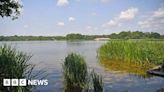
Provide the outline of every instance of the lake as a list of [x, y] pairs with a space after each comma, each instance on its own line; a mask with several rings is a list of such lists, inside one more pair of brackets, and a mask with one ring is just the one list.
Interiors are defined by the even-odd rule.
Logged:
[[47, 74], [48, 72], [48, 77], [45, 78], [48, 79], [49, 85], [47, 86], [37, 86], [37, 87], [36, 91], [43, 92], [63, 92], [63, 86], [62, 81], [63, 83], [62, 68], [62, 63], [64, 62], [64, 58], [66, 57], [68, 53], [75, 52], [76, 52], [82, 55], [85, 59], [90, 70], [94, 69], [95, 71], [103, 76], [104, 85], [105, 89], [105, 92], [122, 92], [128, 90], [128, 92], [155, 92], [157, 89], [164, 88], [164, 78], [159, 77], [155, 77], [145, 78], [138, 76], [130, 74], [113, 71], [106, 70], [104, 67], [99, 64], [96, 51], [103, 44], [107, 42], [103, 41], [76, 41], [72, 42], [68, 41], [10, 41], [6, 42], [0, 42], [0, 45], [5, 44], [11, 45], [12, 46], [16, 48], [20, 51], [22, 51], [30, 55], [33, 55], [31, 59], [30, 58], [30, 63], [35, 64], [36, 64], [35, 71], [41, 70], [46, 71]]

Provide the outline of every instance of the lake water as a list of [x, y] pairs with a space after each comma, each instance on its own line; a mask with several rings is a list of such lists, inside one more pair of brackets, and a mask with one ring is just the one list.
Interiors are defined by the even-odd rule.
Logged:
[[4, 44], [8, 44], [11, 45], [16, 48], [20, 51], [22, 51], [31, 55], [33, 55], [31, 59], [30, 58], [30, 63], [35, 64], [36, 64], [35, 71], [42, 70], [49, 74], [47, 78], [45, 79], [48, 79], [49, 85], [47, 86], [37, 86], [37, 91], [42, 92], [63, 92], [63, 86], [62, 84], [63, 80], [62, 71], [62, 63], [64, 62], [64, 58], [66, 57], [68, 53], [75, 52], [79, 53], [80, 54], [84, 57], [90, 70], [93, 69], [98, 73], [102, 75], [103, 77], [105, 92], [122, 92], [128, 90], [128, 92], [155, 92], [157, 89], [164, 88], [164, 78], [158, 77], [144, 78], [138, 76], [112, 71], [108, 71], [102, 66], [98, 63], [97, 55], [96, 51], [101, 45], [105, 43], [105, 41], [80, 41], [76, 42], [60, 41], [13, 41], [11, 42], [0, 42], [0, 45]]

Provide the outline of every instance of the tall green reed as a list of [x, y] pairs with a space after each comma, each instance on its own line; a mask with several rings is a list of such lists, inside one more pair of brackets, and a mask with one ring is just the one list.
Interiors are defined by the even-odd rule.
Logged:
[[94, 92], [103, 92], [104, 91], [103, 86], [102, 77], [103, 76], [99, 75], [93, 71], [91, 72], [91, 76], [93, 84]]
[[30, 92], [32, 87], [33, 86], [19, 87], [21, 86], [15, 87], [3, 87], [2, 84], [3, 86], [2, 82], [4, 78], [8, 78], [10, 79], [17, 78], [15, 79], [26, 78], [31, 79], [32, 77], [32, 72], [34, 68], [35, 67], [27, 62], [30, 60], [31, 56], [29, 56], [24, 53], [20, 52], [15, 49], [10, 47], [11, 46], [4, 45], [0, 47], [0, 82], [1, 80], [0, 85], [0, 91], [3, 92]]
[[65, 92], [81, 92], [84, 90], [82, 89], [88, 90], [88, 75], [87, 66], [83, 58], [83, 57], [80, 56], [80, 55], [73, 53], [69, 54], [65, 59], [65, 63], [64, 61], [63, 68], [64, 78]]
[[[64, 91], [67, 92], [90, 92], [90, 91], [92, 87], [90, 86], [93, 85], [93, 88], [94, 92], [103, 92], [102, 78], [94, 72], [93, 71], [90, 75], [87, 68], [87, 65], [83, 57], [78, 54], [74, 53], [70, 53], [65, 59], [65, 61], [63, 65], [64, 84]], [[90, 83], [91, 83], [93, 84], [90, 85]]]
[[109, 60], [123, 61], [137, 63], [142, 64], [147, 63], [156, 64], [160, 64], [164, 63], [164, 42], [160, 41], [130, 41], [119, 40], [115, 41], [111, 41], [101, 46], [98, 51], [98, 56], [100, 59], [101, 60], [106, 60], [111, 61]]

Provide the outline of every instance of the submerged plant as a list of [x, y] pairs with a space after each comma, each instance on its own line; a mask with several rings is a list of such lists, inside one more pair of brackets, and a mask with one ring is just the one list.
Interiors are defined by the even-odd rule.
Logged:
[[23, 87], [19, 86], [13, 87], [3, 87], [2, 84], [3, 86], [2, 82], [4, 78], [8, 78], [11, 79], [15, 78], [16, 79], [20, 79], [24, 78], [31, 79], [32, 77], [32, 72], [34, 68], [34, 66], [30, 64], [28, 64], [28, 62], [31, 57], [32, 56], [29, 56], [23, 53], [18, 51], [15, 49], [10, 47], [10, 46], [5, 45], [0, 47], [0, 82], [1, 80], [0, 85], [0, 92], [30, 92], [32, 87], [30, 86]]

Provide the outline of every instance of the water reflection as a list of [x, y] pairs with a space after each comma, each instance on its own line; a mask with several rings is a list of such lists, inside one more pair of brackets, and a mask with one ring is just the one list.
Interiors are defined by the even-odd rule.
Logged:
[[153, 77], [153, 76], [146, 73], [147, 70], [151, 69], [154, 65], [152, 64], [139, 64], [130, 62], [120, 61], [115, 61], [117, 60], [113, 61], [105, 60], [101, 60], [100, 63], [103, 67], [105, 67], [106, 70], [113, 71], [117, 71], [121, 73], [126, 73], [132, 76], [137, 76], [143, 78], [148, 78]]

